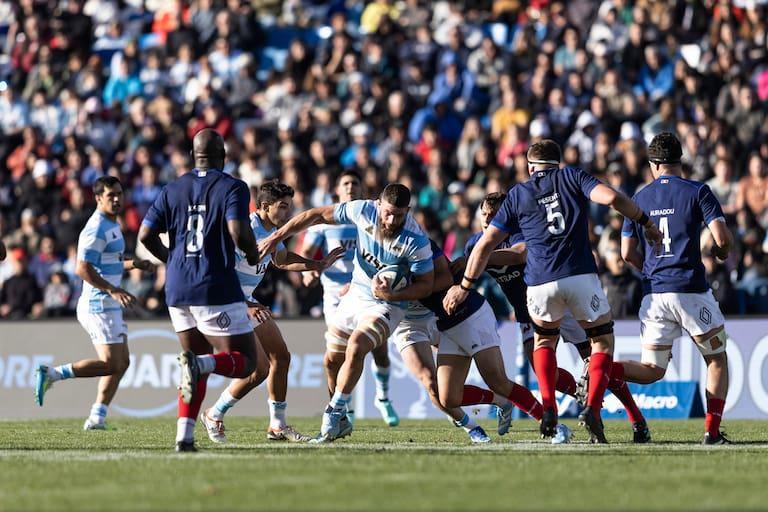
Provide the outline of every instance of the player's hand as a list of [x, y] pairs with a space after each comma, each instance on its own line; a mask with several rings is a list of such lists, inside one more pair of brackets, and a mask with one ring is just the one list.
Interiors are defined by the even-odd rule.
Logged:
[[332, 265], [339, 259], [345, 255], [346, 251], [345, 247], [337, 247], [332, 251], [324, 258], [320, 262], [321, 267], [317, 270], [322, 271], [326, 269]]
[[465, 301], [468, 295], [467, 291], [463, 289], [458, 285], [453, 285], [448, 291], [443, 300], [443, 307], [448, 314], [453, 314], [458, 309], [459, 305]]
[[376, 275], [372, 278], [371, 287], [372, 293], [374, 297], [380, 300], [388, 301], [392, 301], [392, 292], [390, 291], [389, 284], [388, 280]]
[[262, 323], [267, 321], [273, 318], [273, 316], [270, 308], [266, 306], [259, 303], [248, 302], [248, 312], [250, 316], [254, 318], [258, 321]]
[[663, 235], [655, 224], [650, 221], [644, 228], [644, 234], [647, 241], [653, 245], [657, 253], [659, 252], [661, 242]]
[[132, 263], [134, 269], [138, 269], [150, 273], [154, 273], [156, 269], [156, 266], [148, 260], [144, 260], [134, 259]]
[[274, 233], [269, 236], [263, 239], [258, 242], [258, 251], [260, 256], [266, 256], [274, 253], [280, 241], [278, 237]]
[[302, 285], [308, 288], [313, 287], [319, 282], [320, 273], [316, 271], [307, 271], [302, 273]]
[[124, 308], [127, 308], [135, 305], [137, 300], [135, 296], [124, 290], [120, 288], [116, 288], [108, 293], [116, 301]]

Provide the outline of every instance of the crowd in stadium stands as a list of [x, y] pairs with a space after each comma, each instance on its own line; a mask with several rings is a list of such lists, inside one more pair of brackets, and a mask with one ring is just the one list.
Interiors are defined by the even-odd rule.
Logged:
[[[384, 183], [398, 181], [414, 188], [414, 214], [451, 257], [461, 255], [466, 240], [475, 229], [478, 203], [488, 192], [503, 191], [527, 177], [525, 152], [530, 142], [549, 137], [563, 145], [565, 164], [579, 166], [630, 195], [650, 180], [645, 145], [659, 131], [675, 131], [683, 143], [688, 176], [708, 183], [722, 204], [739, 246], [730, 259], [720, 264], [709, 252], [710, 239], [703, 237], [706, 270], [724, 313], [768, 312], [768, 11], [765, 0], [569, 0], [377, 1], [177, 0], [0, 0], [0, 234], [11, 255], [0, 267], [0, 317], [11, 318], [70, 315], [80, 287], [74, 273], [77, 237], [94, 207], [90, 186], [99, 175], [119, 176], [126, 191], [127, 208], [121, 220], [130, 249], [143, 215], [164, 184], [190, 168], [190, 139], [200, 128], [213, 127], [226, 138], [229, 160], [225, 171], [239, 176], [255, 189], [265, 180], [277, 178], [294, 187], [296, 211], [332, 202], [333, 177], [340, 169], [355, 168], [363, 178], [366, 197], [374, 197]], [[591, 211], [595, 252], [615, 316], [635, 316], [641, 296], [640, 281], [623, 262], [618, 251], [622, 219], [597, 206]], [[320, 290], [301, 288], [299, 275], [274, 271], [261, 288], [262, 299], [280, 315], [319, 314]], [[164, 312], [162, 267], [153, 277], [135, 269], [126, 275], [124, 287], [139, 298], [138, 316]], [[510, 313], [501, 299], [495, 301], [499, 316]]]

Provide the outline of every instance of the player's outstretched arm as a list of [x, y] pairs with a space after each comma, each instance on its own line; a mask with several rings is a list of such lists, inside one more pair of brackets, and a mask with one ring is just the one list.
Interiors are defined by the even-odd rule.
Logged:
[[526, 263], [527, 251], [524, 241], [507, 248], [494, 250], [489, 257], [488, 262], [489, 265], [501, 266], [506, 265], [521, 265]]
[[708, 228], [712, 234], [715, 245], [713, 252], [716, 257], [721, 260], [726, 260], [733, 245], [733, 237], [725, 221], [721, 219], [716, 219], [708, 224]]
[[646, 239], [654, 245], [658, 245], [662, 238], [662, 235], [658, 228], [653, 222], [634, 201], [622, 193], [607, 185], [601, 183], [595, 186], [590, 193], [590, 200], [599, 204], [612, 207], [624, 216], [642, 225], [644, 230]]
[[242, 250], [249, 265], [253, 265], [257, 264], [260, 258], [260, 254], [255, 236], [254, 235], [249, 221], [244, 219], [232, 219], [227, 221], [227, 227], [231, 237], [239, 249]]
[[166, 264], [168, 260], [168, 248], [165, 246], [160, 238], [160, 232], [152, 228], [146, 224], [141, 224], [138, 236], [139, 240], [154, 257]]
[[335, 224], [334, 214], [335, 204], [307, 210], [295, 216], [283, 226], [268, 237], [261, 240], [258, 245], [260, 254], [270, 254], [275, 252], [278, 244], [287, 238], [306, 229], [311, 226], [318, 224]]
[[103, 278], [93, 266], [91, 263], [81, 260], [77, 260], [75, 273], [79, 277], [92, 286], [107, 293], [123, 307], [127, 307], [136, 303], [136, 298], [131, 294], [121, 288], [114, 286]]
[[642, 253], [638, 250], [639, 242], [637, 238], [623, 236], [621, 239], [621, 255], [624, 260], [636, 269], [641, 272], [643, 267], [644, 259]]
[[447, 313], [451, 314], [455, 312], [458, 306], [466, 300], [470, 290], [474, 288], [479, 278], [484, 271], [488, 264], [488, 260], [495, 249], [508, 235], [506, 232], [491, 224], [485, 231], [468, 258], [467, 265], [460, 284], [451, 287], [443, 301], [443, 306]]
[[342, 247], [338, 247], [321, 260], [317, 260], [305, 258], [298, 254], [290, 251], [284, 250], [276, 252], [273, 260], [276, 266], [282, 270], [302, 272], [307, 271], [321, 271], [327, 268], [346, 253], [346, 249]]

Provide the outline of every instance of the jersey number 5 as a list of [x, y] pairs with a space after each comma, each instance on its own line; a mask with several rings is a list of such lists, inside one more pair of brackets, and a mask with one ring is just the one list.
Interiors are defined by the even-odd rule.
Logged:
[[664, 247], [664, 254], [669, 254], [671, 251], [671, 238], [669, 232], [668, 217], [664, 216], [659, 218], [659, 229], [663, 235], [662, 239], [662, 243]]
[[204, 214], [199, 212], [194, 212], [189, 214], [187, 225], [187, 231], [185, 237], [185, 244], [187, 253], [192, 253], [192, 254], [200, 252], [203, 246], [204, 231]]
[[563, 214], [558, 210], [559, 206], [559, 201], [553, 201], [553, 202], [546, 204], [548, 228], [549, 232], [554, 235], [561, 235], [565, 230], [565, 222]]

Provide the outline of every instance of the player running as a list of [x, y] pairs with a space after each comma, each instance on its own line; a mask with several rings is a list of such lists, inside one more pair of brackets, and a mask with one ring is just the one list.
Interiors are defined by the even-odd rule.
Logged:
[[[213, 129], [203, 129], [193, 139], [193, 153], [195, 168], [166, 186], [152, 205], [142, 223], [138, 238], [154, 256], [167, 264], [165, 292], [171, 320], [184, 352], [180, 354], [181, 377], [176, 442], [176, 451], [196, 451], [194, 444], [194, 428], [205, 394], [208, 374], [213, 373], [232, 378], [245, 378], [253, 372], [257, 362], [256, 340], [235, 268], [236, 262], [235, 245], [244, 252], [249, 263], [255, 266], [259, 258], [258, 248], [249, 224], [249, 192], [246, 184], [221, 172], [225, 162], [224, 140]], [[159, 234], [166, 231], [169, 236], [169, 247], [163, 246]]]
[[37, 404], [42, 407], [46, 391], [57, 381], [75, 378], [100, 377], [96, 400], [84, 425], [84, 430], [104, 430], [108, 408], [118, 388], [120, 380], [130, 364], [127, 340], [127, 327], [123, 319], [122, 308], [132, 306], [136, 301], [135, 297], [119, 287], [125, 270], [138, 269], [153, 272], [155, 267], [150, 262], [136, 259], [124, 260], [125, 242], [117, 218], [123, 209], [124, 194], [120, 181], [113, 176], [103, 176], [94, 181], [93, 192], [98, 206], [79, 236], [77, 252], [76, 274], [83, 280], [83, 289], [77, 304], [77, 319], [89, 335], [99, 359], [88, 359], [52, 367], [41, 365], [37, 366], [35, 393]]
[[[330, 333], [332, 321], [342, 297], [352, 280], [353, 263], [357, 241], [357, 227], [353, 224], [346, 225], [316, 225], [309, 228], [304, 235], [302, 255], [307, 258], [312, 258], [318, 254], [327, 255], [340, 246], [346, 249], [345, 255], [322, 273], [315, 271], [303, 273], [304, 286], [313, 286], [319, 280], [323, 288], [323, 313], [328, 330], [325, 334], [326, 348], [324, 363], [328, 384], [329, 394], [332, 396], [335, 389], [338, 373], [345, 359], [345, 346], [338, 344], [336, 340]], [[390, 363], [387, 344], [383, 344], [372, 351], [373, 358], [372, 371], [375, 378], [376, 392], [375, 405], [387, 425], [396, 427], [399, 423], [399, 418], [388, 396], [389, 384]], [[336, 195], [339, 203], [362, 199], [361, 177], [355, 170], [347, 170], [340, 173], [336, 180]], [[347, 417], [353, 422], [354, 414], [350, 397], [347, 407]]]
[[679, 141], [672, 133], [661, 133], [653, 138], [648, 149], [650, 168], [654, 181], [635, 195], [634, 200], [658, 224], [662, 234], [659, 251], [638, 228], [638, 223], [627, 219], [624, 224], [621, 247], [623, 258], [644, 274], [644, 295], [640, 309], [642, 352], [641, 362], [623, 361], [624, 379], [631, 382], [652, 383], [664, 377], [670, 359], [673, 342], [685, 330], [692, 338], [707, 364], [707, 381], [706, 388], [707, 408], [703, 444], [730, 444], [719, 428], [728, 390], [728, 373], [726, 349], [727, 336], [724, 329], [724, 318], [707, 282], [701, 257], [700, 238], [702, 224], [707, 226], [714, 239], [714, 255], [721, 260], [726, 259], [733, 244], [720, 204], [707, 185], [681, 178], [682, 149]]
[[[268, 308], [258, 303], [253, 294], [261, 282], [270, 264], [287, 271], [322, 271], [335, 263], [346, 251], [342, 246], [334, 249], [322, 260], [310, 260], [288, 251], [281, 242], [273, 254], [265, 255], [257, 265], [250, 265], [238, 251], [237, 275], [251, 315], [251, 323], [257, 339], [269, 362], [267, 381], [269, 414], [270, 418], [266, 439], [275, 441], [284, 440], [303, 442], [311, 439], [297, 431], [286, 422], [288, 374], [291, 356], [285, 341]], [[262, 184], [257, 199], [258, 211], [251, 214], [251, 228], [257, 242], [268, 236], [286, 223], [292, 212], [294, 191], [290, 186], [274, 181]], [[200, 418], [211, 440], [217, 443], [225, 443], [226, 439], [223, 420], [226, 413], [231, 408], [249, 392], [262, 383], [266, 374], [259, 368], [247, 378], [235, 380], [222, 392], [214, 406], [200, 414]]]
[[544, 410], [540, 431], [546, 438], [555, 435], [557, 422], [557, 405], [554, 398], [557, 369], [555, 350], [563, 317], [568, 309], [586, 331], [592, 345], [589, 370], [590, 375], [587, 406], [578, 417], [589, 433], [592, 442], [606, 443], [600, 413], [604, 393], [609, 383], [614, 339], [610, 308], [597, 276], [597, 268], [589, 245], [587, 212], [589, 200], [611, 206], [627, 217], [638, 220], [645, 230], [647, 238], [653, 242], [661, 239], [661, 234], [645, 213], [630, 199], [577, 168], [559, 168], [561, 152], [557, 142], [545, 139], [532, 145], [527, 154], [530, 181], [512, 187], [498, 213], [480, 239], [469, 258], [463, 279], [449, 291], [444, 302], [448, 313], [454, 313], [468, 297], [496, 247], [511, 233], [521, 232], [526, 242], [527, 253], [525, 275], [528, 309], [534, 324], [534, 370], [540, 385]]
[[[338, 346], [345, 347], [345, 360], [339, 372], [335, 391], [324, 413], [318, 442], [328, 442], [351, 432], [351, 424], [342, 422], [348, 400], [363, 371], [365, 355], [375, 348], [385, 344], [390, 334], [404, 316], [407, 301], [420, 299], [431, 293], [433, 282], [433, 267], [429, 240], [409, 212], [411, 196], [409, 189], [401, 184], [388, 184], [377, 201], [360, 200], [311, 209], [298, 215], [269, 237], [260, 242], [259, 249], [264, 254], [272, 254], [283, 239], [316, 224], [356, 224], [358, 240], [352, 280], [349, 291], [341, 300], [329, 332]], [[400, 291], [389, 290], [389, 283], [374, 277], [378, 270], [389, 265], [396, 265], [411, 272], [411, 282]]]

